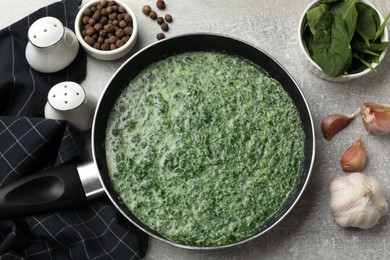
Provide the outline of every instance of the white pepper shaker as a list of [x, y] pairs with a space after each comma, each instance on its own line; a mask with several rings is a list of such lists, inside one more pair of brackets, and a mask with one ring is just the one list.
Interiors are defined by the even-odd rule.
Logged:
[[87, 94], [82, 86], [77, 83], [69, 81], [65, 81], [57, 84], [51, 88], [48, 94], [48, 100], [45, 107], [45, 117], [48, 118], [64, 120], [68, 121], [72, 126], [81, 131], [85, 131], [90, 129], [92, 125], [93, 117], [96, 105], [96, 99], [92, 96]]
[[48, 16], [41, 18], [34, 22], [30, 27], [28, 31], [28, 37], [29, 41], [26, 47], [25, 54], [27, 61], [32, 68], [43, 73], [51, 73], [59, 71], [63, 69], [73, 62], [77, 55], [79, 50], [79, 43], [75, 34], [68, 28], [64, 26], [57, 18]]

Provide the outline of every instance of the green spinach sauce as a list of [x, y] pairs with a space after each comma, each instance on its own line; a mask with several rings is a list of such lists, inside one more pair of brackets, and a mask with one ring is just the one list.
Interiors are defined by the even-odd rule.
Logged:
[[201, 246], [211, 246], [226, 245], [257, 233], [264, 222], [280, 209], [292, 191], [300, 173], [300, 163], [303, 159], [304, 134], [296, 107], [289, 96], [278, 82], [268, 76], [258, 66], [243, 58], [216, 52], [189, 52], [172, 56], [151, 65], [130, 81], [129, 86], [124, 88], [111, 113], [106, 132], [106, 158], [112, 182], [121, 199], [138, 219], [170, 240], [179, 243]]

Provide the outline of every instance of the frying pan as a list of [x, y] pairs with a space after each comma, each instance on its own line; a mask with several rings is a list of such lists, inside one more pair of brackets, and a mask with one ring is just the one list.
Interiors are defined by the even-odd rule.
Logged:
[[[86, 203], [90, 200], [105, 193], [121, 213], [130, 221], [149, 235], [178, 247], [194, 249], [208, 249], [229, 247], [243, 243], [264, 234], [277, 224], [290, 212], [301, 196], [310, 177], [315, 155], [315, 137], [312, 119], [308, 105], [301, 91], [294, 80], [278, 62], [262, 51], [254, 46], [237, 39], [221, 35], [203, 34], [187, 34], [160, 41], [141, 50], [126, 61], [114, 74], [107, 85], [98, 103], [94, 118], [92, 129], [92, 141], [93, 161], [78, 165], [66, 165], [28, 176], [0, 189], [0, 219], [8, 218], [19, 215], [35, 213], [67, 207], [75, 207]], [[107, 121], [112, 108], [123, 87], [127, 86], [130, 80], [148, 65], [168, 56], [188, 51], [217, 51], [240, 56], [249, 60], [260, 66], [272, 77], [281, 83], [286, 92], [290, 95], [298, 110], [305, 135], [304, 154], [304, 159], [301, 163], [301, 172], [291, 195], [284, 203], [281, 209], [273, 215], [261, 226], [256, 234], [230, 244], [221, 246], [200, 246], [188, 244], [181, 244], [170, 241], [138, 220], [121, 201], [118, 195], [114, 190], [107, 169], [104, 143]]]

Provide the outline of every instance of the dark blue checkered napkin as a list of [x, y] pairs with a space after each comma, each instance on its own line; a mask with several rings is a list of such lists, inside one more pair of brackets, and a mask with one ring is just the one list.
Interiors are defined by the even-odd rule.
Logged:
[[[59, 19], [67, 28], [74, 29], [74, 19], [78, 10], [81, 0], [64, 0], [40, 9], [14, 24], [0, 31], [0, 187], [6, 185], [19, 178], [33, 173], [48, 167], [56, 166], [76, 159], [83, 145], [83, 141], [78, 135], [65, 121], [47, 119], [43, 118], [43, 111], [47, 98], [47, 94], [51, 87], [62, 81], [69, 81], [82, 82], [86, 75], [86, 60], [85, 53], [81, 50], [73, 63], [62, 71], [49, 74], [40, 73], [32, 69], [28, 64], [23, 53], [28, 41], [27, 32], [30, 25], [36, 20], [45, 16], [53, 16]], [[138, 259], [144, 256], [148, 243], [148, 237], [133, 227], [116, 209], [106, 197], [93, 201], [85, 207], [0, 221], [0, 259]]]

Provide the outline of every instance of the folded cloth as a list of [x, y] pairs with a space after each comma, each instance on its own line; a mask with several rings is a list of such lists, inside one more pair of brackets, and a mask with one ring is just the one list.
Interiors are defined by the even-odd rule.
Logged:
[[[29, 26], [40, 17], [51, 16], [58, 18], [67, 28], [74, 29], [74, 22], [81, 0], [64, 0], [40, 9], [21, 20], [0, 31], [0, 111], [0, 187], [6, 185], [23, 176], [28, 175], [48, 167], [56, 166], [76, 159], [83, 145], [83, 141], [76, 132], [65, 121], [48, 119], [42, 117], [49, 89], [59, 82], [66, 81], [82, 82], [86, 75], [86, 54], [81, 48], [75, 60], [66, 68], [56, 73], [46, 74], [35, 71], [28, 64], [24, 54], [28, 40], [27, 33]], [[148, 236], [137, 229], [125, 219], [109, 201], [105, 196], [90, 203], [84, 207], [5, 220], [0, 220], [0, 259], [138, 259], [142, 258], [145, 254], [148, 244]]]
[[42, 118], [30, 117], [4, 116], [0, 116], [0, 186], [8, 184], [16, 179], [28, 174], [33, 173], [45, 168], [59, 165], [70, 160], [80, 152], [80, 147], [83, 141], [68, 125], [65, 121], [54, 120]]

